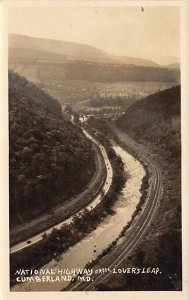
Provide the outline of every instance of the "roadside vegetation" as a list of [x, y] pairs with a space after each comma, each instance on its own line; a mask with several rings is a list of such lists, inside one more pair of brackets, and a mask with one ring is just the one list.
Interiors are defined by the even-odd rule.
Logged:
[[[118, 195], [121, 191], [126, 179], [125, 177], [124, 168], [121, 158], [117, 156], [111, 145], [106, 137], [101, 134], [94, 136], [105, 147], [113, 169], [113, 174], [112, 184], [107, 194], [105, 195], [102, 194], [102, 200], [95, 209], [90, 211], [85, 209], [83, 213], [79, 213], [75, 215], [71, 224], [62, 226], [60, 230], [54, 229], [50, 235], [44, 235], [44, 239], [39, 242], [11, 255], [10, 260], [11, 268], [11, 284], [15, 284], [15, 271], [21, 268], [23, 269], [40, 268], [54, 257], [58, 256], [64, 252], [76, 243], [78, 242], [98, 226], [101, 221], [108, 215], [114, 213], [113, 209], [113, 205], [118, 198]], [[93, 134], [93, 130], [91, 130], [92, 135]]]
[[[149, 172], [148, 167], [141, 159], [142, 158], [138, 157], [137, 158], [141, 163], [143, 166], [145, 170], [145, 176], [143, 177], [142, 182], [140, 189], [141, 195], [139, 202], [136, 207], [136, 209], [133, 214], [131, 219], [123, 228], [121, 232], [118, 237], [114, 240], [112, 242], [108, 247], [104, 249], [100, 255], [95, 259], [89, 262], [85, 267], [86, 268], [92, 268], [96, 266], [97, 266], [98, 269], [98, 262], [105, 256], [112, 251], [115, 247], [120, 238], [125, 235], [125, 232], [129, 229], [133, 222], [135, 218], [141, 211], [146, 200], [147, 194], [148, 196], [149, 180], [150, 176]], [[109, 125], [109, 122], [106, 121], [92, 116], [87, 121], [87, 125], [89, 125], [93, 135], [94, 134], [97, 135], [99, 139], [104, 136], [108, 137], [108, 144], [110, 140], [111, 140], [130, 153], [134, 156], [136, 156], [136, 153], [129, 147], [119, 139], [115, 133], [114, 133]]]

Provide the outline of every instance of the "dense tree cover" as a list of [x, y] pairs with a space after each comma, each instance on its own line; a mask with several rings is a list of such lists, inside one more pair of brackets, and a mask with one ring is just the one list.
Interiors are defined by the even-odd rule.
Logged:
[[[110, 139], [112, 138], [112, 132], [109, 127], [107, 122], [102, 119], [93, 117], [94, 116], [90, 116], [87, 121], [87, 124], [92, 128], [96, 129], [98, 133], [98, 137], [99, 135], [102, 139], [105, 136]], [[106, 143], [108, 143], [108, 139], [106, 139]]]
[[9, 71], [9, 80], [10, 84], [9, 85], [9, 89], [12, 90], [19, 92], [22, 92], [29, 96], [36, 102], [42, 105], [46, 112], [53, 112], [51, 113], [58, 115], [56, 116], [61, 116], [61, 106], [59, 102], [55, 99], [50, 96], [43, 91], [34, 84], [26, 79], [25, 77], [21, 76], [14, 72], [10, 70]]
[[122, 97], [118, 96], [114, 97], [110, 96], [111, 97], [102, 97], [94, 98], [90, 100], [90, 106], [95, 107], [112, 106], [118, 106], [125, 107], [136, 102], [136, 98], [134, 97]]
[[[64, 120], [59, 114], [58, 109], [59, 105], [55, 100], [55, 107], [57, 107], [57, 111], [51, 110], [44, 104], [39, 103], [46, 95], [32, 84], [32, 92], [28, 85], [29, 83], [17, 75], [12, 74], [9, 79], [9, 118], [10, 142], [9, 146], [10, 150], [10, 220], [11, 226], [27, 220], [43, 212], [64, 199], [66, 195], [68, 197], [78, 192], [88, 183], [94, 172], [95, 167], [93, 150], [91, 142], [85, 137], [80, 128], [73, 125], [69, 122]], [[47, 104], [50, 98], [52, 108], [54, 99], [47, 97]]]
[[[19, 269], [25, 269], [38, 268], [45, 264], [53, 258], [57, 256], [65, 251], [70, 247], [79, 241], [98, 226], [101, 221], [109, 214], [113, 213], [113, 205], [118, 198], [118, 195], [121, 191], [126, 179], [125, 177], [124, 166], [122, 161], [120, 157], [116, 155], [116, 153], [111, 146], [108, 140], [103, 134], [99, 133], [95, 138], [99, 140], [105, 147], [111, 163], [113, 169], [113, 173], [112, 184], [107, 194], [103, 196], [101, 202], [92, 210], [85, 209], [83, 213], [79, 213], [74, 216], [72, 223], [68, 225], [63, 225], [59, 230], [55, 229], [48, 235], [44, 235], [43, 240], [21, 251], [15, 253], [11, 255], [10, 264], [11, 262], [11, 283], [14, 284], [15, 282], [15, 271]], [[91, 130], [90, 134], [93, 134], [93, 130]]]
[[74, 62], [65, 62], [63, 68], [64, 66], [64, 75], [66, 79], [79, 80], [86, 80], [96, 82], [110, 82], [133, 81], [148, 81], [171, 82], [176, 82], [179, 77], [179, 72], [178, 70], [162, 68], [158, 67], [147, 67], [131, 65], [126, 65], [100, 64], [96, 63]]

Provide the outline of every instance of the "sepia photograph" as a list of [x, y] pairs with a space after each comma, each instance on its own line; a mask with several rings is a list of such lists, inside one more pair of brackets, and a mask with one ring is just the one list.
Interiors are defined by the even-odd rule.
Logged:
[[37, 5], [31, 5], [29, 0], [27, 5], [9, 5], [7, 17], [8, 29], [8, 97], [9, 153], [9, 287], [11, 294], [15, 292], [57, 292], [92, 291], [96, 292], [105, 291], [183, 291], [182, 240], [181, 141], [181, 9], [179, 5], [148, 5], [139, 1], [133, 5], [129, 5], [129, 1], [116, 2], [87, 1], [71, 2], [63, 5], [64, 1], [45, 5], [45, 1], [39, 1]]

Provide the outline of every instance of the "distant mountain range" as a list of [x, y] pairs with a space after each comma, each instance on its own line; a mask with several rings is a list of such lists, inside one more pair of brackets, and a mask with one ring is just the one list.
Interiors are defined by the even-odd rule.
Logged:
[[177, 84], [180, 82], [180, 69], [172, 66], [163, 67], [149, 60], [127, 57], [122, 57], [111, 55], [105, 52], [90, 46], [76, 43], [29, 37], [21, 35], [9, 34], [9, 69], [25, 77], [30, 81], [36, 84], [49, 94], [57, 99], [62, 103], [71, 103], [91, 99], [97, 91], [93, 88], [95, 83], [100, 83], [137, 82], [159, 82]]
[[88, 45], [78, 43], [47, 39], [31, 37], [22, 35], [13, 34], [9, 34], [9, 58], [29, 58], [37, 60], [52, 60], [81, 61], [101, 63], [124, 64], [129, 64], [141, 66], [156, 67], [160, 65], [150, 60], [138, 58], [120, 56], [112, 55], [96, 48]]
[[180, 63], [174, 63], [172, 64], [164, 65], [164, 67], [172, 69], [179, 69], [180, 67]]

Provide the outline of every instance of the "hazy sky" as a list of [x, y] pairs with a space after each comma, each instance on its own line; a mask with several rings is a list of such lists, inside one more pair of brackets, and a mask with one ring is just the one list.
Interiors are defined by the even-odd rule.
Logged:
[[20, 7], [9, 9], [9, 32], [39, 37], [84, 43], [101, 49], [113, 54], [127, 56], [146, 58], [151, 59], [163, 64], [178, 61], [180, 54], [180, 29], [179, 8], [175, 7], [144, 7], [143, 13], [140, 6], [136, 7], [37, 7], [32, 7], [28, 8]]

